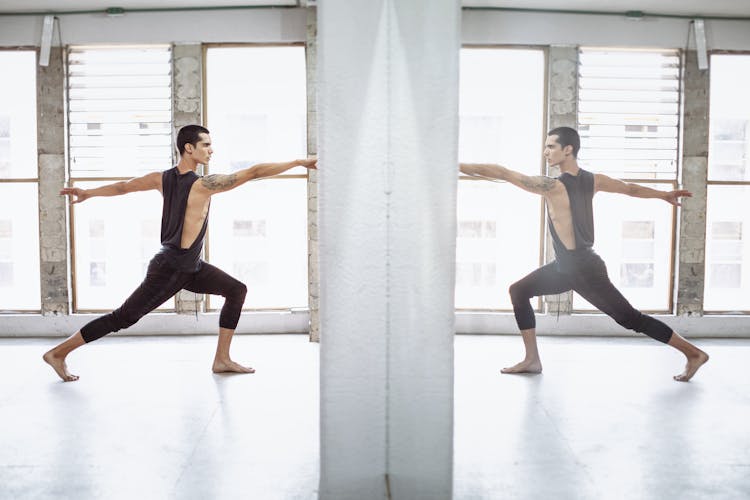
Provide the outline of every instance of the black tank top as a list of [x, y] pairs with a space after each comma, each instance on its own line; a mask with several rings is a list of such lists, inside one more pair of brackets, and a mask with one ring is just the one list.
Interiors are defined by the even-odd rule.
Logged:
[[[557, 178], [565, 186], [569, 199], [576, 250], [590, 251], [594, 242], [594, 231], [592, 201], [594, 193], [594, 174], [580, 168], [577, 176], [565, 172]], [[548, 221], [553, 241], [553, 246], [558, 259], [563, 255], [571, 252], [564, 245], [556, 232], [551, 220], [548, 214]]]
[[179, 271], [186, 272], [197, 272], [201, 266], [200, 258], [206, 231], [208, 219], [208, 214], [198, 235], [190, 247], [185, 249], [181, 249], [181, 243], [185, 214], [189, 193], [194, 182], [200, 178], [193, 170], [183, 174], [175, 167], [162, 173], [163, 210], [162, 214], [161, 235], [162, 248], [158, 254], [167, 258], [167, 265]]

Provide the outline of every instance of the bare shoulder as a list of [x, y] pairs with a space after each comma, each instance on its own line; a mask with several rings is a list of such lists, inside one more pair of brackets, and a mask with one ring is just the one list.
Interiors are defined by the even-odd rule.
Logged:
[[211, 174], [201, 177], [197, 183], [201, 189], [205, 191], [209, 194], [212, 194], [229, 190], [237, 184], [237, 175], [233, 173], [231, 174]]
[[557, 190], [562, 187], [562, 183], [554, 178], [546, 176], [524, 176], [522, 180], [523, 187], [530, 191], [537, 192], [543, 195], [552, 194]]

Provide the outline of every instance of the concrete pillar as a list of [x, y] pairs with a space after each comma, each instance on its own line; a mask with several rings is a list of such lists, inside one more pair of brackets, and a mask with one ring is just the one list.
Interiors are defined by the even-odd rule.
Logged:
[[321, 460], [320, 499], [392, 499], [450, 498], [452, 490], [453, 361], [456, 192], [457, 185], [458, 73], [460, 5], [458, 1], [402, 0], [327, 0], [318, 5], [319, 198], [321, 298]]
[[[548, 130], [562, 126], [577, 128], [578, 76], [578, 48], [571, 46], [550, 46], [548, 54], [548, 74], [549, 82], [548, 105]], [[571, 314], [572, 308], [573, 292], [564, 292], [566, 293], [545, 296], [546, 312], [554, 314]], [[551, 236], [548, 230], [545, 235], [545, 254], [546, 262], [550, 262], [555, 259]], [[560, 175], [560, 168], [555, 166], [549, 168], [547, 175], [555, 177]]]
[[[320, 290], [319, 271], [318, 212], [318, 173], [314, 171], [308, 171], [308, 287], [309, 331], [310, 341], [319, 342], [320, 338], [319, 299]], [[307, 155], [317, 155], [317, 105], [316, 101], [317, 61], [317, 11], [315, 7], [307, 7], [306, 61], [307, 89]]]
[[[172, 49], [173, 85], [173, 143], [178, 130], [185, 125], [194, 124], [202, 124], [202, 46], [198, 43], [189, 43], [187, 44], [175, 44]], [[184, 314], [194, 314], [201, 311], [204, 295], [182, 290], [175, 295], [175, 304], [176, 312]], [[173, 147], [173, 163], [176, 164], [179, 160], [179, 153]], [[169, 167], [164, 165], [164, 169]]]
[[65, 125], [64, 102], [65, 76], [64, 72], [63, 49], [58, 47], [52, 47], [48, 66], [37, 66], [37, 138], [39, 181], [39, 206], [41, 301], [42, 314], [47, 315], [60, 314], [65, 315], [69, 314], [68, 273], [68, 245], [66, 225], [66, 205], [64, 197], [60, 196], [59, 191], [63, 188], [66, 179], [65, 154]]
[[693, 193], [693, 197], [683, 199], [679, 220], [679, 254], [677, 293], [677, 315], [702, 315], [705, 272], [705, 250], [708, 148], [709, 144], [708, 125], [709, 95], [709, 73], [697, 68], [697, 56], [694, 49], [686, 52], [683, 76], [684, 92], [682, 180], [682, 188], [689, 190]]

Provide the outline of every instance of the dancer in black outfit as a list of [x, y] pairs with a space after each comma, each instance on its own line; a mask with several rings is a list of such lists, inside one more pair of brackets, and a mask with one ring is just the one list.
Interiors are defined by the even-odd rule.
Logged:
[[556, 260], [538, 269], [512, 285], [510, 291], [515, 316], [525, 345], [526, 355], [523, 361], [511, 367], [502, 369], [502, 373], [541, 373], [542, 367], [536, 342], [534, 311], [529, 300], [533, 297], [574, 290], [596, 307], [626, 328], [641, 332], [682, 352], [687, 358], [686, 370], [674, 379], [687, 382], [708, 359], [708, 355], [689, 342], [662, 322], [635, 309], [609, 280], [604, 262], [593, 250], [594, 236], [592, 198], [597, 191], [619, 193], [641, 198], [658, 198], [679, 206], [679, 198], [692, 196], [688, 191], [680, 190], [665, 192], [617, 180], [601, 174], [593, 174], [579, 167], [576, 159], [580, 144], [579, 134], [570, 127], [559, 127], [548, 132], [544, 153], [549, 165], [561, 167], [561, 175], [556, 179], [544, 176], [527, 176], [498, 165], [482, 164], [461, 164], [461, 171], [469, 175], [507, 181], [523, 189], [543, 196], [547, 205], [548, 219]]
[[75, 349], [108, 334], [131, 326], [183, 288], [193, 292], [221, 295], [226, 298], [219, 317], [219, 336], [212, 370], [216, 372], [254, 373], [253, 369], [232, 361], [229, 352], [232, 336], [239, 320], [247, 289], [244, 284], [217, 268], [201, 260], [200, 256], [206, 231], [211, 196], [233, 189], [249, 181], [280, 174], [296, 166], [312, 169], [316, 168], [316, 159], [295, 160], [290, 162], [261, 164], [227, 175], [215, 174], [202, 177], [195, 173], [198, 164], [207, 165], [212, 153], [209, 130], [197, 125], [188, 125], [179, 131], [177, 141], [180, 158], [178, 165], [168, 170], [90, 190], [75, 188], [64, 188], [59, 194], [75, 197], [71, 203], [75, 204], [96, 196], [114, 196], [138, 191], [159, 190], [163, 195], [161, 238], [162, 248], [150, 262], [144, 281], [119, 308], [108, 314], [93, 320], [59, 345], [44, 354], [43, 359], [50, 364], [63, 381], [76, 381], [78, 377], [69, 373], [65, 361], [67, 355]]

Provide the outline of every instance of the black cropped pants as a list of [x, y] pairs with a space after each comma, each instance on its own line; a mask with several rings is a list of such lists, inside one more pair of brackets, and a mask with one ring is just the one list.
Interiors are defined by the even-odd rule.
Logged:
[[614, 319], [617, 323], [628, 329], [643, 333], [665, 344], [671, 339], [672, 330], [664, 323], [635, 309], [609, 280], [605, 264], [597, 254], [588, 249], [575, 250], [536, 270], [512, 285], [509, 290], [517, 323], [520, 330], [535, 328], [535, 318], [530, 299], [536, 296], [562, 293], [573, 289], [598, 309]]
[[246, 285], [212, 265], [201, 261], [200, 271], [192, 273], [178, 271], [168, 265], [168, 258], [158, 254], [150, 261], [146, 276], [141, 284], [125, 301], [121, 306], [112, 312], [91, 321], [80, 330], [86, 343], [96, 340], [109, 333], [132, 326], [141, 318], [163, 303], [182, 289], [198, 293], [207, 293], [225, 297], [225, 302], [220, 312], [219, 326], [223, 328], [236, 329], [247, 292]]

